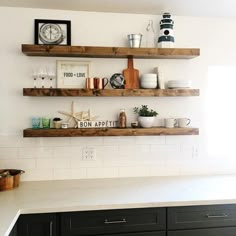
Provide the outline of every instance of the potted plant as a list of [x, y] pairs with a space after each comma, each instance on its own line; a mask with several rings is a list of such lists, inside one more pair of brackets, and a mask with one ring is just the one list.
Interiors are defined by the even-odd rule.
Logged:
[[57, 117], [55, 117], [54, 119], [53, 117], [53, 122], [54, 128], [58, 128], [56, 129], [61, 128], [62, 123], [62, 119]]
[[141, 105], [141, 107], [134, 107], [133, 109], [134, 113], [135, 113], [139, 115], [138, 120], [141, 126], [142, 127], [144, 128], [148, 128], [152, 127], [154, 120], [154, 116], [155, 118], [158, 114], [157, 112], [152, 109], [149, 109], [147, 105]]

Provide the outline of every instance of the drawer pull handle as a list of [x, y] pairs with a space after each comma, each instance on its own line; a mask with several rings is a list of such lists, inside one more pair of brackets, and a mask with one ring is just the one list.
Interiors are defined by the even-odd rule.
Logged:
[[107, 220], [109, 219], [105, 219], [104, 222], [106, 224], [114, 224], [127, 223], [126, 219], [124, 217], [122, 220], [112, 221]]
[[50, 221], [50, 236], [54, 235], [53, 234], [53, 223], [54, 222]]
[[219, 215], [212, 215], [208, 214], [206, 215], [208, 219], [209, 218], [224, 218], [228, 217], [228, 215], [224, 213], [225, 214]]

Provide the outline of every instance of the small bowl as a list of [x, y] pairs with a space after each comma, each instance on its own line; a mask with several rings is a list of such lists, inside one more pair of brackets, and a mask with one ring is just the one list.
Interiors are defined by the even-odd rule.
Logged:
[[140, 86], [143, 88], [157, 88], [157, 82], [153, 83], [154, 82], [146, 83], [148, 82], [142, 83], [141, 81]]

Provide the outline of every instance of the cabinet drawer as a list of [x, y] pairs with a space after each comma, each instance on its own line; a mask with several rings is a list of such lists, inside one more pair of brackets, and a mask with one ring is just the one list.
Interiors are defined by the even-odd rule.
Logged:
[[167, 236], [236, 236], [236, 227], [231, 227], [227, 228], [220, 228], [204, 229], [186, 230], [180, 230], [176, 231], [168, 232]]
[[61, 214], [61, 228], [62, 236], [92, 235], [96, 235], [118, 233], [124, 233], [139, 232], [150, 231], [165, 230], [166, 224], [166, 208], [145, 208], [143, 209], [134, 209], [112, 210], [93, 211], [77, 212], [70, 212]]
[[[230, 226], [236, 226], [236, 205], [231, 204], [227, 205], [221, 205], [199, 206], [176, 207], [168, 208], [168, 229], [178, 229], [201, 228], [219, 227]], [[235, 235], [236, 236], [236, 232]]]

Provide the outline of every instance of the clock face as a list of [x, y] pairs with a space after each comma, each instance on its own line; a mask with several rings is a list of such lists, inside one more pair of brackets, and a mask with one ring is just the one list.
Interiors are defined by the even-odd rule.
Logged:
[[44, 25], [43, 23], [39, 29], [39, 38], [43, 43], [48, 44], [59, 44], [64, 40], [65, 36], [63, 31], [59, 25], [57, 24], [49, 23], [45, 23]]

